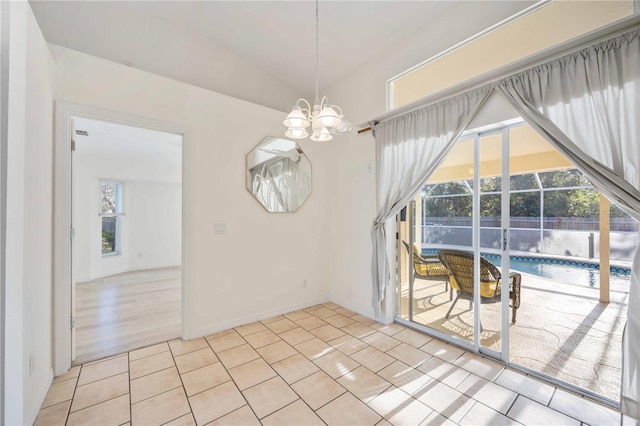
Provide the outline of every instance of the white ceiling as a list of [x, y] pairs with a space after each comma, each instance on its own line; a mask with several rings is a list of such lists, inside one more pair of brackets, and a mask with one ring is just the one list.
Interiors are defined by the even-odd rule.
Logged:
[[73, 136], [76, 144], [76, 158], [88, 159], [105, 164], [117, 164], [113, 171], [114, 175], [101, 176], [107, 178], [130, 178], [135, 175], [136, 180], [170, 182], [180, 182], [181, 177], [182, 151], [182, 136], [170, 133], [81, 117], [74, 117], [74, 121], [76, 132], [81, 131], [87, 132], [87, 135], [77, 134]]
[[[315, 9], [312, 1], [42, 1], [31, 1], [32, 8], [47, 41], [117, 62], [125, 64], [255, 102], [250, 93], [226, 93], [224, 89], [239, 75], [247, 82], [257, 80], [276, 89], [289, 88], [289, 97], [311, 97], [314, 90], [315, 60]], [[474, 12], [487, 13], [488, 6], [500, 10], [504, 2], [447, 0], [443, 1], [320, 1], [320, 88], [326, 87], [380, 53], [401, 45], [402, 41], [422, 33], [438, 20], [449, 19], [453, 30], [464, 23], [455, 20], [459, 14], [451, 12], [464, 7], [466, 17], [472, 19]], [[530, 5], [532, 1], [522, 1], [522, 10]]]

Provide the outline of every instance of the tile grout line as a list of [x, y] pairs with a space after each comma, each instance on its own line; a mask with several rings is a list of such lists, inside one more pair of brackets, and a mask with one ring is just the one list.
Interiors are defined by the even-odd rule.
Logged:
[[[238, 389], [241, 394], [247, 403], [247, 404], [254, 414], [259, 421], [261, 423], [262, 423], [261, 419], [262, 420], [272, 415], [294, 403], [299, 400], [301, 400], [322, 422], [326, 424], [321, 418], [317, 415], [316, 410], [313, 410], [303, 398], [293, 389], [291, 385], [300, 381], [316, 373], [317, 373], [317, 371], [297, 380], [297, 381], [290, 384], [286, 382], [278, 372], [272, 366], [272, 364], [268, 363], [267, 360], [262, 357], [262, 354], [258, 353], [258, 354], [263, 361], [276, 373], [276, 376], [280, 378], [285, 384], [298, 398], [290, 403], [270, 413], [269, 413], [262, 417], [262, 419], [258, 417], [253, 408], [246, 399], [243, 392], [269, 380], [273, 379], [274, 377], [268, 379], [261, 382], [257, 384], [255, 384], [243, 390], [240, 390], [237, 384], [231, 375], [232, 374], [229, 374], [234, 384]], [[292, 348], [296, 351], [296, 353], [274, 363], [275, 364], [290, 358], [297, 355], [302, 355], [308, 361], [313, 363], [313, 361], [308, 359], [305, 355], [300, 353], [293, 345], [288, 344], [288, 342], [284, 342], [286, 343]], [[286, 330], [279, 333], [274, 333], [279, 336], [281, 334], [291, 330]], [[291, 321], [294, 322], [298, 327], [295, 328], [301, 327], [295, 321]], [[328, 344], [324, 340], [318, 339], [321, 340], [323, 343]], [[282, 338], [281, 341], [285, 341]], [[223, 415], [219, 418], [224, 417]], [[305, 331], [309, 332], [309, 330]], [[318, 366], [314, 364], [316, 367]], [[228, 413], [224, 415], [226, 416]], [[227, 372], [229, 372], [228, 369]], [[308, 339], [311, 340], [313, 339]], [[318, 370], [321, 371], [323, 370]]]
[[[98, 405], [126, 395], [127, 393], [115, 396], [106, 400], [95, 403], [74, 411], [71, 410], [75, 396], [79, 387], [83, 387], [87, 385], [96, 383], [102, 380], [108, 379], [120, 375], [125, 374], [125, 372], [117, 374], [100, 379], [80, 386], [76, 385], [74, 389], [74, 393], [71, 400], [66, 400], [62, 402], [71, 401], [67, 415], [67, 422], [70, 415], [84, 410]], [[79, 374], [77, 378], [79, 382]]]
[[[224, 414], [223, 415], [211, 420], [210, 422], [207, 422], [207, 424], [217, 420], [234, 412], [244, 407], [246, 405], [246, 407], [247, 405], [254, 415], [257, 420], [259, 418], [258, 417], [253, 409], [242, 392], [239, 388], [237, 384], [234, 380], [232, 375], [230, 374], [229, 373], [229, 369], [222, 363], [221, 359], [220, 362], [222, 366], [225, 370], [230, 379], [219, 385], [218, 386], [219, 386], [230, 381], [231, 381], [236, 389], [242, 397], [245, 402], [245, 405], [242, 406], [237, 408], [236, 409]], [[197, 425], [197, 421], [195, 418], [195, 414], [193, 414], [193, 410], [192, 409], [192, 414]], [[211, 346], [208, 341], [207, 342], [211, 348], [211, 349], [214, 353], [215, 354], [216, 353]], [[244, 341], [244, 336], [239, 336], [242, 337]], [[207, 391], [205, 390], [201, 392], [198, 393], [200, 393]], [[208, 390], [212, 389], [214, 388], [209, 388]], [[190, 397], [186, 398], [189, 400]], [[233, 330], [237, 333], [235, 329]], [[245, 362], [244, 364], [240, 364], [242, 365], [246, 364]], [[194, 395], [190, 396], [193, 397]], [[190, 400], [189, 403], [190, 405]]]
[[76, 383], [74, 387], [74, 391], [71, 400], [65, 421], [65, 426], [67, 425], [69, 418], [71, 414], [71, 408], [73, 404], [73, 399], [74, 401], [76, 391], [78, 387], [78, 383], [83, 369], [83, 367], [81, 364], [80, 369], [80, 370], [76, 379]]
[[[131, 360], [128, 362], [134, 362], [142, 360], [153, 356], [161, 354], [165, 352], [170, 352], [170, 349], [168, 348], [167, 349], [159, 352], [148, 355], [142, 356], [142, 357]], [[168, 347], [168, 342], [167, 341], [167, 345]], [[146, 348], [142, 348], [140, 349], [144, 349]], [[151, 345], [154, 346], [156, 345]], [[150, 345], [149, 347], [151, 347]]]
[[[187, 394], [186, 388], [182, 379], [182, 376], [179, 371], [172, 352], [169, 344], [169, 351], [172, 357], [173, 363], [174, 363], [173, 367], [175, 367], [183, 392], [189, 408], [189, 412], [191, 415], [195, 423], [197, 424], [189, 396]], [[209, 342], [205, 339], [204, 339], [208, 347], [210, 348]], [[178, 389], [176, 388], [170, 390]]]
[[81, 387], [98, 382], [102, 380], [114, 377], [126, 373], [124, 372], [128, 372], [129, 368], [127, 368], [127, 371], [122, 371], [108, 376], [102, 377], [96, 380], [79, 385], [76, 382], [76, 388]]
[[[273, 368], [272, 364], [269, 363], [256, 349], [252, 347], [258, 354], [259, 358], [240, 364], [228, 369], [222, 362], [223, 361], [220, 362], [222, 366], [229, 375], [230, 379], [230, 380], [238, 390], [238, 391], [244, 400], [245, 400], [246, 404], [259, 422], [262, 423], [260, 418], [259, 418], [257, 414], [245, 396], [243, 392], [254, 387], [258, 385], [266, 382], [276, 377], [278, 377], [290, 388], [292, 392], [296, 394], [300, 400], [302, 400], [306, 405], [306, 403], [291, 386], [286, 380], [284, 380], [278, 371]], [[257, 360], [258, 359], [262, 359], [276, 375], [260, 382], [252, 385], [245, 389], [241, 390], [240, 388], [233, 377], [229, 372], [229, 370], [245, 365], [253, 361]], [[297, 355], [300, 355], [305, 356], [300, 353], [300, 352], [291, 345], [285, 341], [285, 343], [289, 344], [294, 350], [296, 350], [296, 354], [291, 355], [276, 362], [273, 364], [276, 364]], [[298, 400], [296, 399], [296, 400], [291, 402], [283, 407], [281, 407], [273, 412], [268, 414], [263, 417], [263, 419], [266, 418], [271, 415], [292, 404]], [[217, 418], [212, 420], [213, 421], [217, 420], [230, 414], [241, 409], [244, 405], [242, 407], [236, 408], [236, 409]], [[280, 333], [273, 333], [275, 334], [279, 337], [280, 337]], [[299, 379], [295, 382], [293, 383], [296, 383], [301, 380], [303, 378]], [[315, 411], [310, 407], [308, 408], [315, 413]], [[310, 376], [310, 375], [315, 373], [312, 373], [306, 376], [305, 377], [305, 378]], [[290, 330], [286, 330], [281, 333], [285, 333]], [[284, 341], [281, 337], [279, 341]], [[247, 342], [248, 345], [251, 346], [251, 344]], [[248, 337], [251, 334], [247, 334]], [[244, 340], [244, 336], [240, 336], [243, 338]], [[198, 392], [201, 393], [206, 391], [201, 391], [203, 392]], [[225, 382], [226, 384], [229, 380]], [[294, 322], [296, 321], [291, 321]], [[252, 333], [255, 334], [257, 333]], [[273, 342], [276, 343], [278, 342]], [[267, 346], [269, 345], [264, 345]]]
[[133, 403], [132, 404], [131, 397], [130, 398], [130, 406], [135, 405], [153, 398], [175, 390], [176, 389], [180, 388], [181, 386], [184, 388], [183, 384], [161, 392], [157, 394], [151, 396], [140, 400]]
[[117, 395], [103, 401], [98, 402], [87, 406], [69, 413], [69, 415], [83, 411], [89, 408], [91, 408], [104, 403], [108, 402], [126, 395], [128, 395], [128, 393], [122, 393], [124, 394]]
[[[293, 388], [292, 389], [290, 385], [289, 386], [294, 393], [298, 396], [298, 399], [297, 399], [286, 405], [267, 415], [262, 418], [265, 419], [270, 416], [286, 408], [295, 403], [299, 400], [307, 406], [326, 426], [327, 423], [317, 414], [317, 410], [315, 410], [311, 407], [309, 405]], [[320, 406], [318, 409], [321, 408]]]
[[165, 371], [172, 368], [176, 368], [177, 371], [177, 367], [174, 361], [174, 365], [151, 372], [138, 377], [131, 379], [130, 377], [130, 382], [138, 380], [149, 376], [159, 372]]
[[547, 404], [545, 404], [546, 407], [551, 408], [550, 405], [558, 389], [554, 385], [554, 389], [549, 400]]
[[[185, 414], [179, 415], [179, 416], [169, 420], [167, 422], [161, 423], [161, 425], [165, 425], [169, 423], [185, 416], [188, 414], [191, 414], [193, 418], [193, 415], [191, 411], [190, 412]], [[195, 422], [195, 417], [194, 420]]]
[[[305, 399], [301, 397], [299, 393], [292, 387], [292, 385], [301, 381], [320, 371], [328, 375], [325, 371], [320, 368], [318, 371], [311, 373], [306, 376], [295, 381], [290, 384], [285, 381], [276, 370], [274, 370], [292, 392], [298, 396], [298, 398], [290, 403], [278, 409], [273, 412], [266, 415], [262, 418], [264, 419], [282, 410], [300, 400], [326, 425], [327, 423], [317, 414], [317, 410], [315, 410], [309, 405]], [[297, 353], [275, 363], [283, 361], [297, 355], [301, 355], [310, 362], [317, 368], [319, 368], [313, 360], [308, 359], [305, 355], [300, 353], [293, 345], [290, 345]], [[348, 390], [341, 386], [345, 391], [336, 397], [332, 399], [317, 409], [319, 409], [323, 407], [336, 399], [341, 396], [346, 392], [348, 392]], [[332, 345], [329, 345], [324, 339], [320, 339], [316, 336], [319, 340], [335, 349]], [[334, 379], [330, 376], [333, 381], [337, 383], [336, 379]], [[259, 419], [260, 422], [263, 419]], [[304, 343], [303, 341], [299, 343]], [[318, 359], [323, 357], [319, 357]], [[271, 364], [268, 365], [271, 366]]]
[[[77, 379], [79, 378], [79, 374], [78, 376], [68, 378], [64, 380], [60, 380], [54, 383], [52, 382], [51, 386], [58, 384], [64, 383], [74, 379], [78, 380]], [[74, 368], [73, 366], [72, 368]]]
[[[378, 372], [371, 371], [367, 366], [361, 365], [361, 366], [369, 371], [390, 385], [383, 390], [372, 398], [372, 401], [390, 388], [395, 387], [400, 390], [404, 392], [404, 391], [396, 386], [392, 383], [388, 382], [385, 378], [379, 375]], [[412, 394], [405, 392], [411, 398], [416, 401], [421, 403], [431, 409], [438, 414], [449, 420], [451, 419], [446, 415], [431, 407], [421, 401]], [[436, 382], [441, 384], [469, 398], [467, 395], [450, 386], [445, 383], [418, 370], [414, 368], [415, 370], [420, 372], [420, 373], [425, 375]], [[470, 407], [461, 418], [461, 420], [467, 415], [471, 407]], [[448, 363], [450, 362], [443, 360], [441, 361], [446, 362], [457, 368], [462, 369], [456, 366], [452, 363]], [[474, 404], [472, 404], [472, 408], [478, 401], [472, 398], [469, 399], [474, 400]], [[394, 363], [392, 363], [387, 366], [379, 370], [379, 372], [383, 370]], [[426, 354], [432, 357], [428, 359], [430, 359], [435, 357], [442, 360], [434, 355]], [[368, 403], [364, 403], [361, 399], [356, 397], [360, 401], [369, 407]], [[404, 362], [394, 357], [399, 362]], [[408, 366], [412, 369], [414, 367]], [[464, 353], [460, 355], [461, 357]], [[422, 349], [416, 348], [420, 350]], [[465, 371], [467, 370], [461, 369]]]
[[[515, 404], [517, 399], [521, 396], [520, 395], [519, 392], [516, 397], [513, 401], [509, 407], [505, 412], [505, 417], [512, 418], [508, 416], [508, 415]], [[514, 419], [513, 419], [514, 421], [516, 420]]]
[[[207, 340], [203, 337], [198, 337], [200, 338], [197, 338], [185, 341], [180, 339], [183, 342], [196, 341], [201, 339], [205, 341], [207, 345], [206, 347], [197, 348], [177, 355], [174, 355], [172, 350], [171, 349], [171, 345], [169, 345], [169, 352], [171, 352], [174, 359], [177, 357], [181, 357], [201, 350], [210, 348], [213, 351], [210, 347]], [[175, 342], [177, 340], [175, 340], [171, 342]]]
[[[187, 395], [187, 399], [192, 398], [205, 392], [223, 385], [229, 382], [231, 382], [234, 380], [231, 378], [227, 380], [209, 388], [205, 389], [191, 395]], [[186, 394], [186, 387], [185, 389], [185, 396]], [[172, 389], [172, 390], [177, 388], [177, 387]], [[183, 387], [184, 389], [184, 384]]]
[[72, 365], [72, 368], [78, 366], [84, 367], [88, 367], [119, 358], [123, 357], [129, 353], [125, 351], [125, 352], [120, 353], [105, 357], [94, 360], [90, 360], [76, 365]]

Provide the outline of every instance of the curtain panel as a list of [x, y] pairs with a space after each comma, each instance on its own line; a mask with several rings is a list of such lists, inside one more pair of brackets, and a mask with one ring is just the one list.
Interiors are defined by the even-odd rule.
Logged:
[[373, 289], [372, 302], [377, 317], [381, 307], [389, 280], [389, 266], [386, 249], [385, 223], [396, 214], [407, 204], [444, 159], [449, 150], [487, 99], [493, 88], [486, 87], [437, 103], [379, 123], [371, 123], [376, 142], [376, 180], [377, 214], [374, 220], [371, 233], [373, 247], [372, 266]]
[[306, 171], [298, 171], [302, 166], [299, 160], [293, 160], [287, 157], [276, 157], [253, 167], [250, 172], [252, 192], [257, 199], [271, 212], [289, 212], [295, 210], [295, 207], [300, 206], [308, 194], [306, 189], [310, 186], [308, 179], [310, 173]]
[[[497, 88], [531, 126], [570, 160], [587, 176], [595, 187], [636, 219], [640, 220], [640, 30], [636, 30], [515, 75], [498, 82]], [[640, 252], [636, 251], [632, 268], [625, 332], [623, 336], [621, 406], [624, 413], [635, 418], [640, 417]]]

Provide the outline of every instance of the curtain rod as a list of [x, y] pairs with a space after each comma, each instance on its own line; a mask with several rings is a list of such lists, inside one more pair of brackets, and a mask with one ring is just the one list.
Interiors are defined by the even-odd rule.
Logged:
[[464, 82], [423, 97], [388, 112], [359, 125], [358, 133], [370, 130], [369, 123], [384, 121], [455, 96], [465, 93], [539, 65], [570, 54], [600, 42], [640, 27], [640, 15], [633, 15], [589, 33], [567, 41], [538, 53], [533, 54], [511, 64], [500, 67]]

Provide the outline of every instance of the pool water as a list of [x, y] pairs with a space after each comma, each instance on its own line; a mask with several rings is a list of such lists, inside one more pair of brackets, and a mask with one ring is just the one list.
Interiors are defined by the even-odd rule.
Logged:
[[[523, 258], [519, 259], [512, 255], [510, 262], [510, 269], [522, 272], [537, 275], [546, 278], [568, 283], [582, 285], [588, 285], [594, 288], [599, 288], [600, 280], [600, 272], [597, 265], [592, 265], [578, 262], [556, 261], [561, 263], [556, 263], [543, 261], [533, 258]], [[628, 291], [630, 276], [630, 271], [626, 272], [617, 268], [610, 272], [610, 289], [616, 291]], [[493, 262], [499, 263], [500, 256], [484, 256], [489, 260]]]
[[[520, 256], [510, 256], [510, 270], [536, 275], [545, 278], [567, 283], [581, 285], [587, 285], [593, 288], [599, 288], [600, 279], [599, 266], [582, 262], [559, 259], [555, 259]], [[628, 292], [631, 271], [628, 269], [612, 267], [610, 273], [610, 290], [615, 291]], [[500, 266], [501, 255], [483, 253], [482, 256], [497, 266]], [[435, 250], [427, 250], [432, 254], [436, 252]]]

